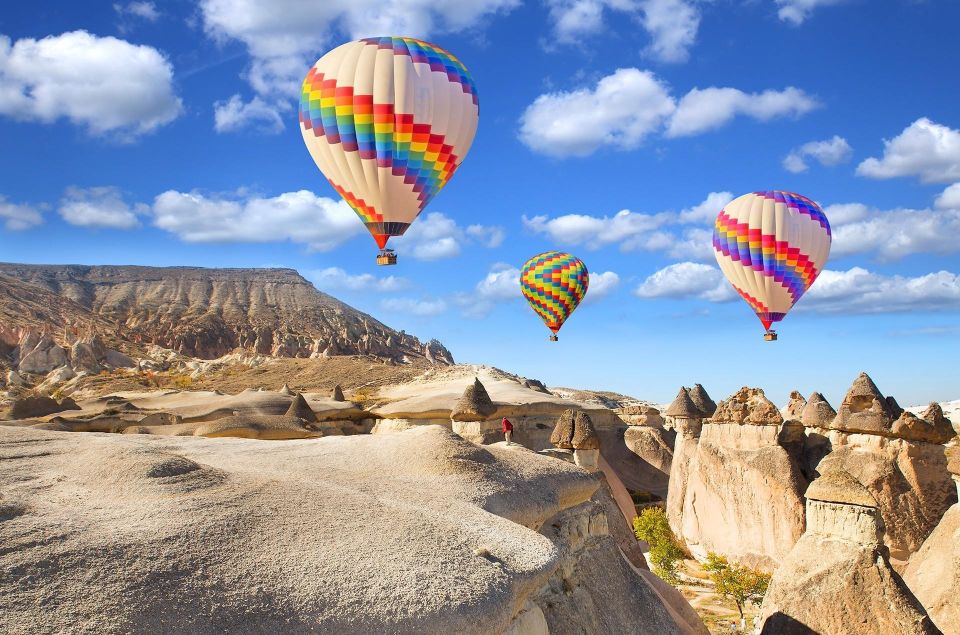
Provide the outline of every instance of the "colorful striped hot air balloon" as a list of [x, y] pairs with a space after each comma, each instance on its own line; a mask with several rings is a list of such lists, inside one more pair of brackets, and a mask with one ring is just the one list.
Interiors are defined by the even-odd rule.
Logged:
[[381, 249], [377, 264], [394, 264], [397, 256], [385, 247], [390, 237], [402, 235], [436, 194], [447, 184], [467, 153], [474, 139], [480, 111], [475, 83], [465, 66], [449, 52], [428, 42], [404, 37], [377, 37], [346, 43], [325, 54], [309, 71], [303, 83], [299, 114], [302, 137], [318, 168], [363, 221]]
[[727, 279], [756, 313], [766, 330], [765, 339], [776, 340], [776, 332], [769, 330], [773, 323], [780, 321], [814, 282], [826, 263], [831, 245], [831, 230], [828, 220], [819, 205], [807, 198], [795, 193], [780, 191], [761, 191], [741, 196], [730, 203], [720, 212], [715, 223], [713, 242], [717, 262]]
[[533, 257], [524, 264], [520, 276], [520, 284], [522, 293], [530, 305], [553, 333], [550, 337], [550, 341], [557, 341], [557, 333], [565, 321], [576, 308], [586, 294], [589, 282], [589, 273], [583, 262], [570, 254], [553, 251], [549, 251]]

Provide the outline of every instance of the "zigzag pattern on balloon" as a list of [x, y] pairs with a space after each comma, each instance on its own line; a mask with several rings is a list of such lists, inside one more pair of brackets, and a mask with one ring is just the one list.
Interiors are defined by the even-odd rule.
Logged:
[[780, 191], [758, 191], [753, 194], [757, 196], [783, 203], [788, 207], [817, 221], [826, 231], [828, 236], [832, 236], [831, 229], [827, 218], [820, 208], [816, 203], [805, 197], [796, 193]]
[[337, 86], [335, 79], [326, 78], [313, 67], [303, 82], [300, 106], [300, 123], [317, 137], [325, 136], [330, 144], [341, 144], [344, 150], [359, 152], [361, 159], [376, 159], [378, 167], [390, 168], [393, 175], [400, 177], [417, 192], [420, 211], [443, 188], [456, 171], [459, 160], [443, 136], [432, 132], [431, 125], [414, 122], [413, 115], [395, 113], [393, 104], [374, 104], [372, 95], [354, 95], [352, 86]]
[[722, 211], [716, 219], [713, 237], [713, 245], [716, 251], [756, 271], [761, 271], [763, 275], [771, 277], [786, 288], [794, 302], [811, 286], [819, 273], [810, 259], [798, 249], [790, 246], [786, 241], [777, 241], [775, 236], [762, 234], [760, 229], [756, 228], [751, 229], [746, 223], [739, 223]]
[[569, 254], [552, 251], [537, 255], [526, 262], [521, 272], [520, 282], [522, 293], [535, 311], [553, 332], [557, 332], [585, 295], [589, 284], [589, 275], [586, 268], [580, 260]]
[[452, 82], [461, 84], [464, 93], [471, 95], [474, 104], [479, 106], [479, 101], [476, 86], [468, 70], [458, 59], [446, 50], [421, 40], [407, 37], [375, 37], [361, 39], [365, 43], [376, 46], [381, 49], [392, 49], [395, 55], [405, 55], [410, 57], [413, 63], [421, 63], [428, 64], [432, 71], [444, 73], [448, 78]]

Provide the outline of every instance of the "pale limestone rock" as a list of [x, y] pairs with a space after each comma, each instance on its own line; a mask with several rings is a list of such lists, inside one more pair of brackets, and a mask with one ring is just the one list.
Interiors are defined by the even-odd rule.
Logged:
[[26, 386], [27, 382], [14, 370], [9, 370], [6, 375], [6, 382], [8, 387], [19, 387]]
[[849, 432], [862, 432], [876, 434], [890, 435], [892, 424], [899, 414], [894, 406], [884, 397], [870, 377], [865, 373], [861, 372], [857, 379], [852, 384], [839, 408], [835, 420], [830, 424], [829, 428]]
[[836, 412], [823, 396], [818, 392], [814, 392], [806, 402], [801, 413], [800, 419], [805, 427], [824, 428], [828, 428], [833, 421], [837, 414]]
[[63, 383], [77, 376], [73, 369], [70, 366], [64, 365], [50, 372], [37, 387], [36, 391], [40, 393], [50, 393]]
[[43, 374], [48, 373], [52, 370], [68, 363], [67, 350], [57, 344], [50, 335], [41, 335], [35, 342], [33, 338], [25, 337], [19, 348], [19, 362], [17, 367], [20, 372]]
[[630, 426], [623, 432], [623, 441], [627, 448], [646, 462], [666, 475], [670, 474], [674, 452], [672, 447], [675, 442], [676, 433], [665, 429], [647, 426]]
[[790, 394], [790, 399], [785, 409], [788, 418], [798, 420], [800, 420], [803, 411], [807, 404], [806, 400], [799, 391], [794, 390]]
[[573, 449], [574, 463], [589, 472], [595, 472], [599, 469], [598, 464], [600, 456], [600, 453], [598, 449]]
[[942, 417], [942, 411], [940, 418], [936, 419], [934, 411], [934, 421], [929, 421], [921, 418], [908, 411], [902, 411], [899, 417], [893, 424], [891, 428], [892, 436], [912, 441], [917, 441], [936, 444], [944, 444], [956, 435], [949, 421]]
[[807, 494], [807, 529], [773, 576], [761, 608], [762, 630], [763, 635], [786, 635], [820, 633], [835, 635], [933, 635], [938, 632], [916, 599], [889, 564], [881, 540], [883, 525], [873, 497], [867, 489], [848, 473], [827, 471], [809, 487]]
[[783, 417], [775, 405], [766, 398], [762, 389], [756, 388], [743, 387], [736, 393], [719, 404], [712, 418], [713, 422], [764, 425], [779, 425], [783, 423]]
[[293, 391], [289, 388], [288, 384], [284, 383], [280, 390], [279, 389], [279, 394], [286, 396], [292, 396], [294, 395]]
[[74, 343], [71, 348], [70, 363], [74, 370], [95, 374], [102, 370], [93, 346], [90, 342], [81, 340]]

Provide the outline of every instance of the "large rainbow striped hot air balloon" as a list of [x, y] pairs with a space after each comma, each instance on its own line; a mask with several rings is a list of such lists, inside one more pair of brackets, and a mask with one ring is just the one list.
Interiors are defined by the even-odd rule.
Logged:
[[520, 283], [522, 293], [532, 308], [541, 318], [552, 332], [550, 341], [557, 341], [557, 333], [565, 321], [576, 308], [586, 294], [589, 282], [589, 273], [583, 262], [577, 258], [567, 253], [548, 251], [535, 256], [527, 261], [521, 270]]
[[396, 255], [385, 247], [390, 237], [402, 235], [434, 196], [447, 184], [467, 153], [474, 139], [480, 111], [475, 83], [465, 66], [449, 52], [428, 42], [404, 37], [377, 37], [346, 43], [323, 55], [309, 71], [303, 83], [299, 114], [302, 138], [319, 169], [362, 220], [381, 249], [377, 264], [396, 264]]
[[727, 205], [716, 218], [713, 239], [716, 259], [726, 278], [756, 313], [766, 330], [765, 340], [777, 340], [776, 333], [770, 329], [773, 323], [780, 321], [814, 282], [826, 263], [831, 245], [831, 230], [828, 220], [819, 205], [804, 196], [786, 191], [761, 191], [741, 196]]

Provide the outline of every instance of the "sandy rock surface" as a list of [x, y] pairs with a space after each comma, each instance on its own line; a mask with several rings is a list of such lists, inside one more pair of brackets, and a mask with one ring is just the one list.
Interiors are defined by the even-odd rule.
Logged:
[[277, 632], [396, 633], [496, 633], [506, 631], [524, 610], [537, 618], [535, 604], [553, 634], [589, 632], [671, 633], [694, 632], [677, 624], [658, 594], [632, 570], [609, 535], [604, 508], [591, 500], [599, 480], [567, 463], [515, 446], [478, 447], [439, 427], [421, 427], [404, 433], [271, 442], [246, 440], [61, 433], [0, 426], [0, 631], [11, 633], [65, 632], [79, 624], [96, 633], [273, 633]]

